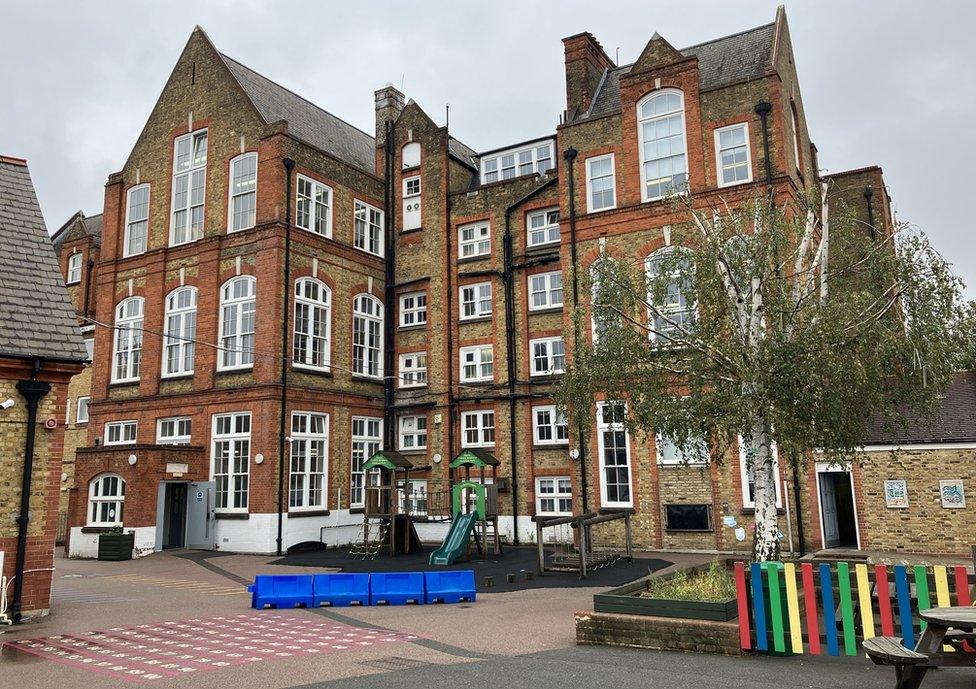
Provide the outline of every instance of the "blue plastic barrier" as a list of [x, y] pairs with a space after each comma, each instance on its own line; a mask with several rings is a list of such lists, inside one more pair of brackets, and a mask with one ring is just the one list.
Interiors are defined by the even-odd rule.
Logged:
[[371, 573], [370, 578], [370, 605], [376, 605], [382, 603], [397, 605], [413, 602], [420, 604], [425, 602], [424, 574], [420, 572], [394, 572], [390, 573]]
[[475, 574], [473, 570], [461, 570], [457, 571], [447, 571], [425, 572], [425, 602], [429, 604], [437, 602], [446, 603], [458, 603], [462, 601], [472, 602], [476, 599], [475, 580]]
[[309, 607], [313, 605], [313, 575], [259, 575], [255, 577], [255, 583], [247, 587], [252, 594], [252, 608], [263, 609], [267, 606], [274, 608], [280, 608]]
[[324, 604], [334, 607], [348, 606], [354, 603], [361, 605], [369, 605], [370, 589], [370, 573], [329, 573], [313, 575], [313, 604], [315, 608]]

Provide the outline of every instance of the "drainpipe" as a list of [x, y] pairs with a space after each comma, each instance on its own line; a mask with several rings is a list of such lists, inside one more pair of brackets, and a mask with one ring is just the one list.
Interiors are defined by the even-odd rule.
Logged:
[[394, 369], [394, 341], [395, 331], [393, 318], [395, 299], [395, 258], [394, 187], [393, 183], [394, 167], [394, 146], [393, 137], [394, 129], [392, 120], [386, 120], [385, 126], [384, 166], [385, 190], [384, 202], [385, 206], [386, 241], [384, 331], [385, 346], [384, 351], [384, 391], [385, 405], [384, 422], [385, 448], [394, 449], [396, 436], [394, 408], [394, 381], [392, 376]]
[[91, 257], [87, 261], [87, 267], [85, 284], [83, 310], [83, 315], [87, 322], [87, 320], [90, 313], [90, 292], [92, 276], [92, 272], [95, 262]]
[[[578, 308], [579, 300], [578, 259], [576, 229], [574, 163], [579, 151], [572, 147], [564, 151], [563, 157], [566, 162], [568, 189], [568, 201], [570, 236], [570, 250], [572, 273], [572, 292], [574, 308]], [[588, 483], [587, 478], [586, 439], [583, 425], [581, 421], [577, 425], [577, 429], [580, 469], [582, 500], [581, 504], [583, 513], [588, 512]], [[574, 317], [574, 352], [579, 351], [581, 344], [581, 335], [579, 325]]]
[[450, 173], [449, 130], [446, 124], [445, 129], [445, 158], [444, 167], [446, 200], [445, 207], [446, 255], [445, 259], [446, 265], [445, 273], [447, 281], [446, 321], [447, 325], [447, 392], [448, 408], [447, 431], [447, 451], [448, 479], [450, 484], [451, 472], [449, 465], [454, 456], [455, 438], [455, 401], [453, 376], [455, 356], [453, 331], [454, 295], [455, 288], [454, 283], [455, 267], [452, 257], [454, 232], [451, 219], [452, 208], [449, 178]]
[[760, 116], [763, 139], [764, 158], [766, 183], [770, 188], [770, 193], [772, 193], [772, 181], [773, 177], [769, 128], [768, 118], [772, 108], [771, 104], [766, 101], [761, 101], [755, 105], [754, 111]]
[[283, 553], [284, 474], [287, 424], [286, 412], [287, 404], [287, 378], [289, 362], [290, 298], [292, 289], [290, 275], [291, 241], [291, 231], [292, 219], [291, 212], [292, 182], [292, 173], [295, 166], [295, 160], [285, 157], [282, 162], [285, 169], [286, 179], [285, 219], [285, 254], [283, 278], [283, 306], [280, 385], [281, 383], [280, 400], [278, 470], [277, 519], [276, 553], [280, 557]]
[[792, 463], [792, 472], [793, 494], [795, 505], [795, 513], [798, 541], [799, 556], [803, 557], [806, 553], [803, 523], [803, 514], [801, 500], [801, 486], [798, 466], [800, 462], [794, 457]]
[[863, 194], [866, 203], [872, 241], [876, 239], [876, 232], [873, 208], [872, 202], [873, 192], [873, 187], [869, 185], [865, 187]]
[[16, 520], [18, 525], [13, 596], [11, 606], [11, 618], [15, 623], [21, 620], [22, 595], [26, 562], [26, 550], [30, 517], [30, 501], [36, 432], [38, 402], [52, 389], [49, 383], [36, 380], [37, 374], [41, 367], [41, 359], [34, 359], [31, 379], [18, 381], [15, 387], [27, 403], [27, 415], [20, 511]]
[[503, 281], [505, 292], [506, 318], [506, 346], [509, 425], [510, 452], [512, 469], [512, 492], [514, 545], [518, 546], [520, 542], [517, 522], [518, 516], [518, 482], [517, 459], [516, 406], [517, 363], [514, 303], [514, 259], [513, 236], [511, 230], [511, 216], [515, 209], [536, 196], [556, 182], [556, 178], [552, 178], [506, 207], [504, 220], [505, 230], [503, 239], [504, 257]]

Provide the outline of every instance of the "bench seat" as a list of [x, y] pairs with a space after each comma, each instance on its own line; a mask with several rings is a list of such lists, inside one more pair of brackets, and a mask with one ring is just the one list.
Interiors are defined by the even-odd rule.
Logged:
[[929, 660], [928, 656], [905, 647], [899, 637], [893, 637], [878, 636], [867, 639], [863, 642], [863, 651], [877, 664], [904, 666], [921, 664]]

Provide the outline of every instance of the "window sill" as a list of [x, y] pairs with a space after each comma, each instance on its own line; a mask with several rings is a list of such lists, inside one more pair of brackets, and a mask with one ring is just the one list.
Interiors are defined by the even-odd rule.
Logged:
[[460, 384], [467, 386], [475, 386], [487, 388], [494, 384], [494, 379], [476, 379], [472, 380], [460, 379]]
[[298, 373], [302, 373], [314, 376], [326, 378], [333, 378], [333, 372], [329, 369], [319, 369], [297, 365], [292, 365], [292, 371]]
[[[569, 449], [569, 444], [568, 441], [564, 443], [537, 443], [533, 444], [531, 449], [534, 451], [564, 451]], [[548, 515], [551, 516], [564, 516], [562, 515]]]
[[421, 227], [412, 228], [408, 229], [402, 229], [398, 232], [400, 236], [408, 235], [422, 231], [424, 229], [422, 225]]
[[[740, 514], [745, 515], [755, 515], [755, 507], [744, 507], [740, 509]], [[777, 515], [781, 516], [785, 515], [785, 509], [781, 507], [777, 507], [776, 511]]]
[[232, 368], [223, 368], [216, 371], [216, 376], [229, 375], [249, 372], [253, 371], [253, 365], [249, 365], [245, 366]]
[[383, 382], [382, 376], [370, 376], [362, 374], [353, 373], [350, 378], [355, 381], [374, 383], [378, 384]]
[[669, 469], [684, 469], [688, 468], [701, 469], [709, 467], [709, 462], [687, 462], [667, 463], [658, 461], [656, 465], [660, 468]]
[[398, 325], [398, 332], [408, 332], [412, 331], [423, 330], [427, 328], [427, 324], [425, 321], [424, 323], [409, 325]]
[[561, 304], [560, 306], [550, 307], [535, 309], [529, 309], [529, 315], [534, 315], [539, 314], [539, 315], [556, 313], [560, 313], [563, 311], [563, 307]]
[[529, 519], [533, 522], [537, 522], [550, 519], [557, 518], [573, 517], [574, 515], [571, 513], [537, 513]]
[[630, 514], [632, 515], [636, 513], [636, 509], [634, 507], [624, 506], [611, 506], [598, 509], [598, 514], [602, 515], [615, 514]]
[[404, 455], [414, 457], [421, 456], [425, 456], [428, 450], [425, 446], [424, 448], [420, 448], [402, 449], [398, 451]]
[[249, 513], [245, 512], [214, 512], [214, 519], [219, 520], [249, 520]]
[[665, 531], [669, 533], [714, 533], [714, 529], [710, 528], [706, 529], [687, 529], [671, 528], [665, 527]]
[[132, 386], [138, 386], [140, 382], [140, 379], [133, 379], [135, 380], [113, 381], [109, 384], [111, 388], [120, 388]]
[[459, 325], [470, 323], [489, 322], [493, 320], [493, 315], [488, 315], [486, 316], [482, 316], [467, 318], [459, 318]]
[[365, 508], [363, 507], [351, 507], [349, 510], [349, 514], [364, 514], [365, 512]]
[[194, 376], [194, 372], [190, 371], [192, 372], [188, 372], [173, 374], [165, 374], [161, 375], [160, 379], [161, 381], [178, 380], [191, 378]]
[[428, 387], [427, 383], [422, 385], [401, 385], [396, 389], [409, 392], [414, 391], [424, 392]]
[[561, 373], [543, 374], [530, 374], [530, 383], [554, 383], [560, 381], [564, 376], [566, 372], [559, 372]]
[[301, 518], [314, 517], [329, 516], [332, 512], [327, 509], [321, 509], [317, 510], [301, 510], [291, 511], [287, 512], [289, 520]]
[[487, 260], [491, 258], [491, 253], [474, 256], [462, 257], [457, 258], [457, 264], [465, 264], [474, 262]]

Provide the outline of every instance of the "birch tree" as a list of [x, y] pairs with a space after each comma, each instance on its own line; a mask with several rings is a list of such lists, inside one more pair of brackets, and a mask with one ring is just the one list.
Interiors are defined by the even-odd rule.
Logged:
[[897, 424], [897, 408], [925, 411], [961, 361], [962, 285], [922, 232], [904, 225], [878, 235], [844, 208], [831, 209], [826, 186], [805, 206], [774, 207], [765, 195], [731, 206], [724, 202], [704, 208], [688, 195], [673, 199], [675, 215], [687, 220], [664, 230], [666, 245], [648, 257], [631, 255], [633, 244], [610, 242], [601, 249], [603, 255], [579, 279], [590, 299], [573, 307], [573, 324], [580, 343], [558, 394], [558, 402], [584, 433], [589, 433], [596, 396], [627, 402], [627, 426], [637, 434], [655, 433], [673, 443], [686, 458], [707, 449], [711, 462], [741, 452], [751, 475], [755, 524], [752, 553], [758, 562], [778, 558], [780, 527], [777, 516], [774, 453], [782, 471], [809, 458], [814, 448], [834, 461], [849, 459], [865, 439], [869, 420], [878, 417]]

